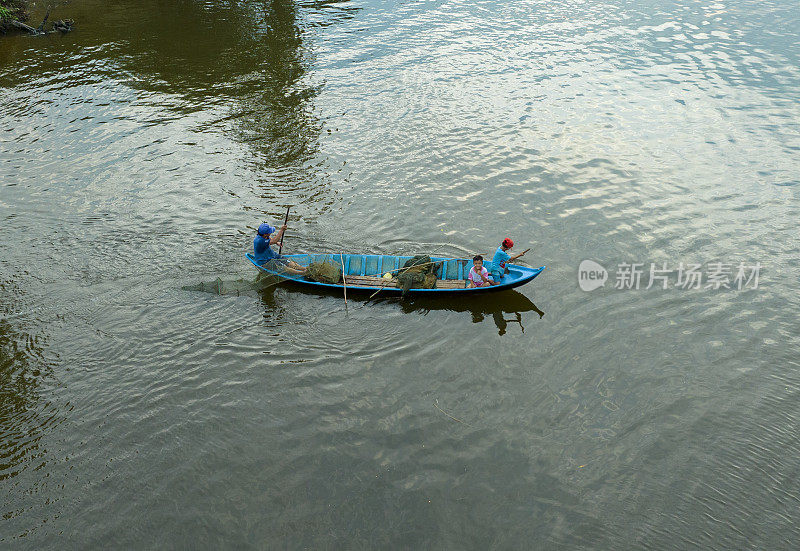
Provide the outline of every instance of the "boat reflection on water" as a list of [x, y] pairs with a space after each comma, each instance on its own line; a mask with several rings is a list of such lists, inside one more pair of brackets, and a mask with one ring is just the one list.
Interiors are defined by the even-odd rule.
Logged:
[[[430, 296], [412, 295], [407, 300], [394, 296], [370, 298], [367, 293], [354, 293], [348, 297], [350, 302], [366, 307], [372, 304], [399, 304], [404, 313], [420, 313], [424, 315], [432, 311], [446, 310], [456, 312], [470, 312], [473, 323], [481, 323], [490, 315], [498, 329], [499, 335], [505, 335], [509, 323], [517, 323], [524, 333], [523, 313], [534, 311], [541, 319], [545, 314], [530, 299], [514, 289], [477, 295], [471, 295], [467, 298], [450, 296]], [[278, 306], [272, 292], [279, 286], [262, 283], [255, 279], [218, 279], [185, 286], [183, 290], [205, 292], [218, 295], [251, 296], [260, 296], [265, 304], [273, 308]], [[314, 296], [325, 295], [342, 297], [337, 291], [325, 289], [310, 290], [298, 285], [291, 285], [292, 292]]]
[[528, 297], [515, 290], [497, 292], [470, 296], [467, 300], [453, 297], [415, 297], [410, 300], [398, 300], [404, 312], [408, 313], [415, 312], [426, 314], [431, 311], [440, 310], [447, 310], [457, 312], [471, 312], [473, 323], [480, 323], [488, 316], [492, 317], [498, 329], [499, 335], [505, 335], [508, 323], [518, 323], [524, 333], [523, 318], [522, 313], [533, 311], [537, 314], [541, 320], [545, 313], [537, 307]]
[[[361, 307], [368, 307], [372, 304], [398, 304], [405, 313], [419, 313], [425, 315], [432, 311], [469, 312], [472, 316], [472, 323], [479, 323], [483, 321], [490, 315], [497, 326], [499, 335], [505, 335], [509, 323], [517, 323], [524, 333], [523, 318], [522, 313], [535, 312], [541, 319], [545, 314], [530, 299], [514, 289], [488, 293], [481, 295], [469, 295], [468, 297], [411, 295], [406, 299], [395, 296], [369, 298], [367, 293], [348, 293], [348, 301]], [[342, 297], [338, 291], [324, 289], [310, 290], [299, 285], [290, 285], [292, 292], [316, 296], [322, 295]], [[271, 287], [260, 294], [272, 302], [272, 292], [276, 287]]]

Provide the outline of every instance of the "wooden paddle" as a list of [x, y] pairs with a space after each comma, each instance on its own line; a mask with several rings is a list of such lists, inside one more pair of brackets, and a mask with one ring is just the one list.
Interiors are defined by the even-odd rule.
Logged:
[[[282, 250], [283, 241], [285, 233], [285, 229], [284, 232], [281, 236], [281, 240], [279, 246], [279, 255], [281, 254]], [[290, 206], [287, 206], [286, 216], [285, 217], [284, 226], [287, 225], [290, 208]]]

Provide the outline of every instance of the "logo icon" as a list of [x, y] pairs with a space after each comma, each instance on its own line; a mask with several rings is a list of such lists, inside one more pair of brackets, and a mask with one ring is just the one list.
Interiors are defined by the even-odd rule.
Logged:
[[608, 278], [608, 272], [603, 266], [591, 260], [584, 260], [579, 264], [578, 277], [578, 282], [581, 290], [588, 292], [603, 286]]

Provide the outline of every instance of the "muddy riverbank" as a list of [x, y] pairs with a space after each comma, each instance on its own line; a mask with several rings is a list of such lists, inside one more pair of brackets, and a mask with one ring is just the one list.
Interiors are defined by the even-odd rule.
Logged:
[[12, 21], [26, 22], [29, 16], [27, 8], [27, 3], [23, 0], [0, 0], [0, 33], [16, 32], [17, 28], [13, 26]]

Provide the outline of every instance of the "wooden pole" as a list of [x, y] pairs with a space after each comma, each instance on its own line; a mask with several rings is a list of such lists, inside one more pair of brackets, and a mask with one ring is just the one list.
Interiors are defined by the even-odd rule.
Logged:
[[385, 283], [369, 297], [370, 300], [374, 297], [382, 290], [387, 287], [389, 283]]
[[[287, 209], [285, 218], [284, 225], [287, 225], [290, 208], [290, 206], [287, 206]], [[283, 233], [281, 237], [281, 241], [279, 247], [279, 255], [281, 254], [282, 250], [283, 241], [285, 232]]]
[[340, 259], [342, 266], [342, 276], [344, 292], [344, 298], [346, 309], [347, 307], [347, 287], [345, 273], [346, 271], [342, 253], [340, 253]]

